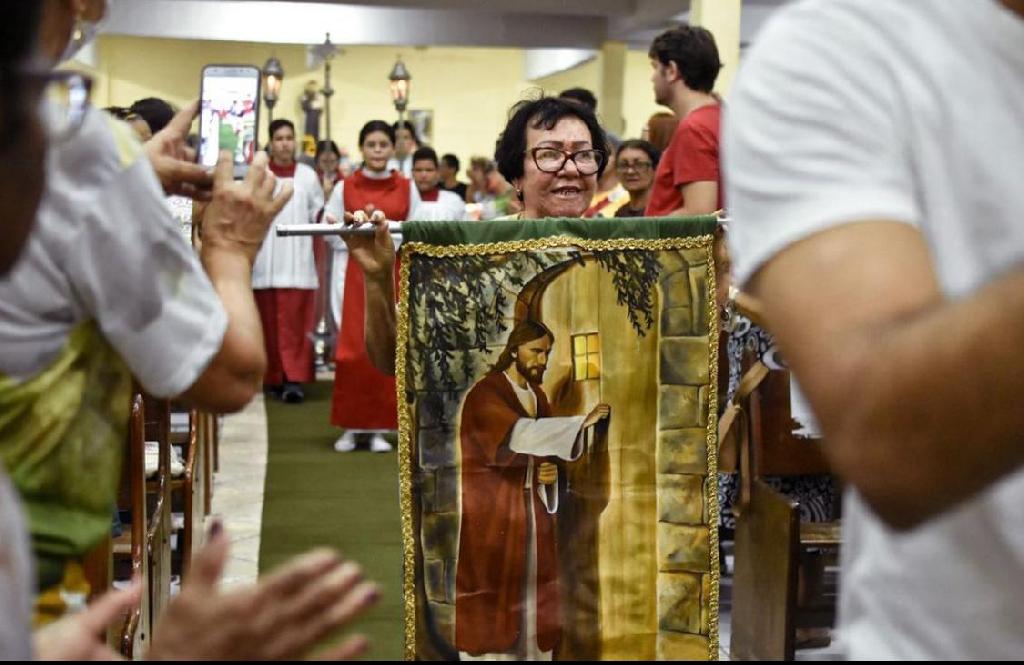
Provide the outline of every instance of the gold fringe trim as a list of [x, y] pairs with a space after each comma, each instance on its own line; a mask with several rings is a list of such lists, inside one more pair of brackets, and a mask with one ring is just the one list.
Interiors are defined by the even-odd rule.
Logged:
[[413, 527], [412, 474], [412, 412], [406, 399], [407, 381], [407, 359], [410, 323], [409, 316], [410, 270], [412, 257], [419, 255], [435, 258], [509, 253], [569, 247], [575, 247], [589, 251], [618, 251], [635, 250], [658, 251], [705, 248], [707, 254], [708, 268], [708, 305], [710, 370], [708, 408], [706, 497], [709, 507], [709, 543], [711, 586], [709, 609], [708, 660], [717, 660], [719, 651], [719, 595], [720, 573], [718, 554], [718, 524], [720, 511], [717, 488], [717, 388], [718, 366], [718, 320], [714, 255], [714, 239], [712, 234], [692, 237], [652, 239], [603, 239], [595, 240], [561, 236], [480, 244], [468, 244], [444, 246], [418, 242], [404, 243], [401, 248], [395, 364], [399, 427], [399, 481], [404, 563], [403, 580], [404, 627], [404, 656], [406, 660], [416, 660], [416, 616], [415, 563], [416, 545]]
[[403, 248], [399, 280], [399, 296], [396, 341], [396, 382], [399, 428], [399, 475], [400, 505], [402, 525], [403, 559], [404, 649], [405, 660], [416, 660], [416, 614], [415, 571], [415, 536], [413, 526], [412, 473], [412, 417], [406, 395], [407, 363], [407, 347], [409, 336], [409, 286], [411, 254]]
[[709, 558], [711, 582], [709, 605], [709, 647], [708, 660], [717, 661], [719, 657], [720, 566], [719, 561], [719, 536], [720, 506], [718, 500], [718, 422], [717, 405], [718, 401], [719, 339], [719, 315], [717, 305], [717, 290], [713, 238], [706, 246], [708, 265], [708, 295], [707, 299], [709, 330], [709, 369], [707, 447], [707, 465], [706, 498], [709, 508]]

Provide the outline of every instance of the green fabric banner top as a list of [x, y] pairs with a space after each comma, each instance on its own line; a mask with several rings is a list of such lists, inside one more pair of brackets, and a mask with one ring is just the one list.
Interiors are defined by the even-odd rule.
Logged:
[[594, 240], [606, 240], [627, 238], [648, 239], [690, 237], [713, 234], [717, 223], [715, 215], [706, 215], [680, 218], [551, 218], [528, 220], [513, 219], [482, 221], [410, 221], [402, 224], [403, 242], [418, 242], [435, 245], [485, 244], [559, 236], [566, 236]]

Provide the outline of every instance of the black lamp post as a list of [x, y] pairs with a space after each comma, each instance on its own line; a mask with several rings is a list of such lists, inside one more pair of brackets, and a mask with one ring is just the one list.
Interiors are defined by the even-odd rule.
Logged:
[[262, 71], [264, 82], [264, 89], [263, 98], [268, 110], [268, 125], [273, 119], [273, 108], [279, 99], [284, 72], [280, 62], [276, 57], [271, 57], [265, 64]]
[[407, 107], [410, 89], [411, 76], [399, 56], [399, 57], [389, 75], [389, 81], [391, 96], [395, 107], [399, 114], [399, 124], [401, 124], [404, 118], [404, 113]]

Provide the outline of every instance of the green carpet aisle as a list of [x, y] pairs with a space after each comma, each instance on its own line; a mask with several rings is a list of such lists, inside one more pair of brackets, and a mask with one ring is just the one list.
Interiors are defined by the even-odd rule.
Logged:
[[331, 444], [341, 432], [329, 425], [331, 385], [328, 381], [307, 386], [305, 403], [298, 405], [283, 404], [273, 399], [266, 399], [268, 430], [268, 454], [259, 564], [261, 574], [288, 558], [317, 545], [328, 545], [361, 564], [367, 577], [376, 581], [381, 586], [382, 596], [376, 607], [354, 626], [354, 630], [366, 634], [373, 642], [367, 658], [386, 660], [402, 658], [402, 554], [396, 453], [381, 454], [365, 451], [335, 453]]

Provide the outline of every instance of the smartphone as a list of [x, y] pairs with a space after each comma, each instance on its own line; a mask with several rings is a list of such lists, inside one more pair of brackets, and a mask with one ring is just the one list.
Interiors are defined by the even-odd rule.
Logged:
[[204, 166], [212, 167], [216, 165], [221, 150], [229, 150], [233, 153], [234, 177], [238, 179], [243, 178], [256, 153], [261, 77], [259, 67], [244, 65], [208, 65], [202, 69], [200, 124], [200, 141], [198, 160]]

